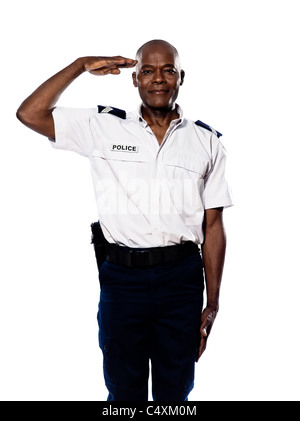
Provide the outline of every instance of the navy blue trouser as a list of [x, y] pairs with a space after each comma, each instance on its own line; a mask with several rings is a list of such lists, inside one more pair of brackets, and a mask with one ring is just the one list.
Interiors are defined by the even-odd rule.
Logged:
[[101, 266], [99, 274], [101, 289], [98, 315], [99, 331], [99, 343], [103, 353], [103, 367], [106, 386], [109, 392], [108, 401], [148, 401], [149, 360], [151, 360], [152, 374], [152, 395], [154, 401], [185, 401], [193, 387], [195, 362], [199, 347], [201, 316], [203, 301], [203, 290], [204, 286], [202, 261], [199, 252], [176, 262], [149, 268], [131, 268], [106, 262]]

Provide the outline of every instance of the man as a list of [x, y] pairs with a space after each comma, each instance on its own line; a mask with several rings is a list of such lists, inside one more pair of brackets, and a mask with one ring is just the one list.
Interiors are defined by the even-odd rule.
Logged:
[[[218, 138], [221, 134], [199, 121], [195, 123], [184, 118], [176, 100], [185, 75], [181, 67], [177, 50], [166, 41], [154, 40], [143, 45], [138, 51], [136, 60], [122, 57], [81, 57], [44, 83], [20, 105], [17, 116], [25, 125], [49, 138], [53, 147], [75, 151], [90, 159], [98, 209], [99, 220], [105, 239], [105, 262], [98, 265], [101, 290], [98, 317], [100, 346], [103, 353], [104, 376], [109, 393], [108, 400], [146, 401], [148, 396], [149, 359], [152, 367], [152, 399], [159, 401], [185, 401], [193, 387], [195, 363], [205, 350], [207, 340], [219, 308], [219, 293], [225, 254], [225, 236], [222, 219], [222, 209], [232, 204], [227, 184], [224, 177], [225, 161], [224, 149]], [[100, 106], [96, 109], [71, 109], [54, 106], [62, 93], [79, 75], [86, 71], [96, 75], [119, 74], [121, 69], [134, 67], [133, 84], [138, 88], [142, 103], [138, 112], [129, 113], [112, 107]], [[204, 283], [203, 268], [205, 273], [206, 307], [202, 312]]]

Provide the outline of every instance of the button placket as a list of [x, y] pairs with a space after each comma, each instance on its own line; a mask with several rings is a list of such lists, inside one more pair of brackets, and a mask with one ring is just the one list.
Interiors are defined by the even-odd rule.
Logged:
[[148, 124], [144, 124], [144, 131], [149, 142], [149, 146], [153, 147], [156, 155], [153, 162], [152, 178], [150, 178], [149, 195], [149, 220], [151, 225], [153, 240], [158, 244], [163, 243], [161, 228], [161, 221], [162, 193], [162, 177], [163, 173], [162, 168], [162, 156], [161, 152], [167, 142], [171, 137], [176, 128], [181, 124], [182, 120], [181, 119], [171, 122], [171, 123], [160, 146], [156, 137]]

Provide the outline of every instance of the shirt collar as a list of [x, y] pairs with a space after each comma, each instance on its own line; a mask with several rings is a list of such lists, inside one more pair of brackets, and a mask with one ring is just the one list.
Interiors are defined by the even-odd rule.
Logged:
[[[183, 111], [181, 107], [177, 104], [175, 104], [175, 107], [177, 112], [179, 116], [179, 118], [171, 121], [170, 125], [178, 125], [182, 123], [183, 119]], [[142, 104], [138, 107], [137, 112], [137, 114], [139, 122], [140, 122], [143, 127], [147, 127], [148, 125], [148, 123], [144, 119], [142, 116]]]

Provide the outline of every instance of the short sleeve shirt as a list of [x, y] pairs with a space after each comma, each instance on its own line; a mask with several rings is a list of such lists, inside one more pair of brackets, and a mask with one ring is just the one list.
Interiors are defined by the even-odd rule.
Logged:
[[55, 142], [51, 142], [53, 147], [76, 152], [89, 159], [97, 204], [98, 216], [104, 235], [109, 242], [131, 247], [155, 247], [172, 245], [190, 241], [200, 245], [204, 240], [202, 225], [205, 209], [232, 206], [231, 194], [225, 176], [225, 149], [216, 134], [197, 125], [192, 121], [183, 117], [180, 107], [177, 108], [180, 118], [172, 121], [160, 146], [150, 127], [142, 117], [140, 110], [128, 113], [124, 119], [110, 113], [110, 107], [98, 113], [98, 108], [80, 109], [57, 107], [53, 113], [55, 125]]

